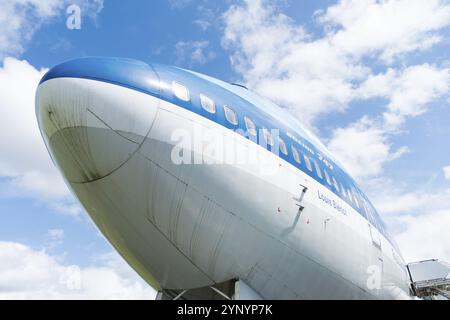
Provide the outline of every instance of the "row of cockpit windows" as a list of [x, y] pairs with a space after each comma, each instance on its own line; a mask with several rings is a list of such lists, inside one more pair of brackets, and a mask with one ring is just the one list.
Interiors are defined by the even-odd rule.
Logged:
[[[325, 177], [326, 184], [331, 188], [333, 188], [352, 204], [362, 211], [364, 216], [383, 233], [385, 228], [379, 217], [369, 202], [353, 187], [347, 189], [332, 176], [326, 169], [322, 170], [318, 162], [314, 158], [302, 153], [292, 144], [291, 149], [293, 159], [298, 165], [302, 165], [302, 158], [306, 169], [311, 173], [315, 173], [322, 181]], [[186, 102], [190, 101], [190, 95], [188, 89], [178, 82], [172, 82], [172, 90], [175, 96], [179, 99]], [[216, 105], [213, 99], [204, 94], [200, 94], [200, 102], [202, 109], [211, 114], [216, 114], [217, 110]], [[223, 105], [225, 119], [231, 124], [237, 126], [239, 123], [237, 114], [231, 106]], [[250, 117], [244, 116], [244, 121], [245, 127], [249, 135], [257, 137], [257, 128], [254, 121]], [[273, 147], [275, 143], [272, 133], [266, 128], [262, 128], [262, 133], [265, 141], [269, 146]], [[278, 140], [279, 151], [285, 156], [289, 155], [287, 144], [280, 136]]]

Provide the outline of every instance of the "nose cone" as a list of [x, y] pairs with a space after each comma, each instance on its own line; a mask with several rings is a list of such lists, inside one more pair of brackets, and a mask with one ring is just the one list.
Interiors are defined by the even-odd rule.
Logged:
[[159, 85], [158, 76], [150, 65], [135, 60], [112, 58], [83, 58], [66, 62], [51, 69], [42, 79], [36, 93], [36, 113], [41, 133], [54, 160], [60, 168], [67, 180], [72, 183], [83, 183], [95, 181], [110, 174], [127, 162], [140, 147], [151, 127], [158, 108], [157, 98]]

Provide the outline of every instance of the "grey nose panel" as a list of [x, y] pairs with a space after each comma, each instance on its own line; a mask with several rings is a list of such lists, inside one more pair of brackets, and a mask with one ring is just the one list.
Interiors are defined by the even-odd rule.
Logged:
[[82, 183], [91, 182], [110, 174], [125, 163], [139, 148], [148, 134], [159, 106], [158, 98], [124, 87], [104, 82], [86, 79], [68, 78], [57, 78], [46, 81], [39, 86], [36, 100], [38, 120], [44, 138], [55, 162], [59, 166], [67, 180], [74, 183]]

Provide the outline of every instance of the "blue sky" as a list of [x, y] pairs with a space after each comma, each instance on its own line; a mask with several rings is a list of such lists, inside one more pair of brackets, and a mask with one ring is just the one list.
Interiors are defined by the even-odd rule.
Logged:
[[[442, 0], [419, 1], [409, 0], [387, 1], [363, 0], [317, 1], [271, 0], [244, 1], [164, 0], [149, 1], [89, 0], [0, 1], [0, 115], [0, 219], [0, 298], [81, 298], [152, 298], [154, 294], [115, 253], [70, 194], [52, 165], [38, 132], [34, 114], [34, 90], [45, 70], [69, 58], [93, 55], [130, 57], [145, 61], [179, 65], [229, 81], [237, 81], [273, 100], [302, 121], [317, 134], [353, 175], [370, 197], [392, 230], [408, 261], [431, 258], [450, 260], [450, 150], [447, 143], [450, 132], [450, 2]], [[67, 29], [67, 7], [75, 3], [81, 10], [81, 29]]]

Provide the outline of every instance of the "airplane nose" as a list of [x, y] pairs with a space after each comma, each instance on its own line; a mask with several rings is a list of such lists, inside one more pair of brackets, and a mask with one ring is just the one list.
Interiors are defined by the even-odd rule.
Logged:
[[158, 76], [151, 65], [130, 59], [112, 58], [82, 58], [63, 63], [51, 69], [41, 80], [36, 93], [36, 113], [41, 133], [52, 157], [70, 183], [85, 183], [95, 181], [109, 175], [119, 168], [137, 152], [150, 130], [158, 108], [159, 81]]

